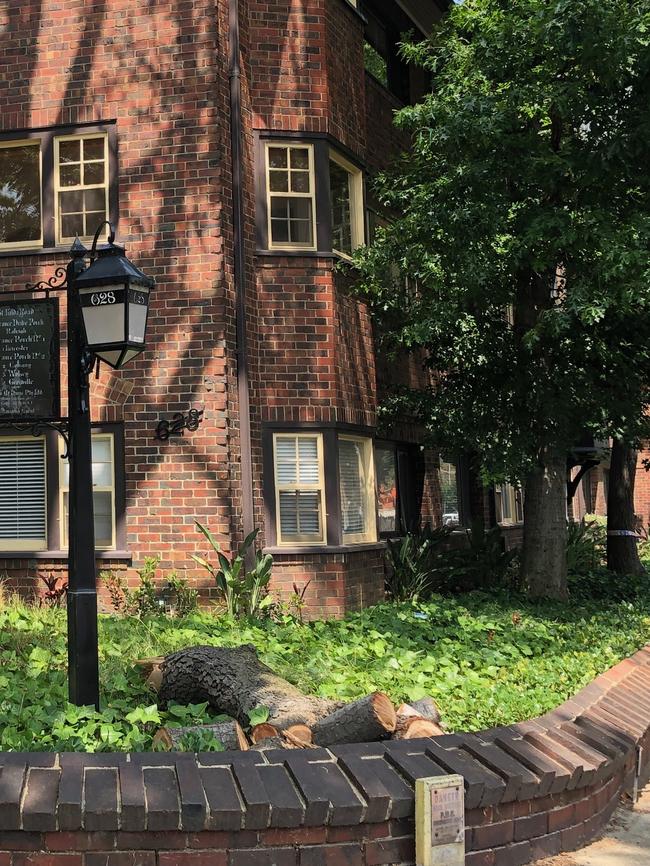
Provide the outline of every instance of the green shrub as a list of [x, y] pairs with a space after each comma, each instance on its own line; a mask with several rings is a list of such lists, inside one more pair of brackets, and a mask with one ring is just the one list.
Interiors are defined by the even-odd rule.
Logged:
[[420, 533], [407, 533], [402, 539], [389, 540], [387, 550], [388, 574], [386, 587], [389, 597], [396, 601], [410, 601], [429, 595], [434, 590], [434, 577], [443, 544], [447, 543], [451, 533], [449, 529], [444, 527], [436, 529], [426, 527]]
[[248, 616], [253, 617], [258, 616], [274, 602], [268, 592], [273, 560], [271, 555], [256, 550], [253, 569], [247, 570], [246, 559], [259, 531], [257, 528], [247, 536], [236, 554], [229, 559], [223, 552], [221, 547], [207, 527], [195, 520], [198, 528], [210, 543], [217, 557], [218, 566], [201, 557], [191, 553], [192, 558], [213, 576], [219, 593], [229, 615], [237, 617]]

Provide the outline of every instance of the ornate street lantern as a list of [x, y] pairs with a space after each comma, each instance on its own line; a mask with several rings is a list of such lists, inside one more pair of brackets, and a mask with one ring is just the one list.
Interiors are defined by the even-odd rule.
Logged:
[[108, 243], [95, 251], [99, 229], [95, 236], [91, 256], [92, 264], [75, 279], [75, 288], [78, 293], [83, 320], [87, 349], [114, 369], [119, 369], [144, 350], [150, 293], [156, 282], [143, 273], [126, 257], [124, 248], [114, 243], [115, 236], [111, 227]]

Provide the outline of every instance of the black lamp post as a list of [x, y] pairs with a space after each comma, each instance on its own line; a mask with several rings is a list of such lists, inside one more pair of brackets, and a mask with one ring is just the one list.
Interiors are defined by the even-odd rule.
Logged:
[[90, 264], [86, 269], [85, 262], [88, 252], [78, 239], [74, 242], [66, 275], [68, 303], [67, 312], [69, 462], [69, 532], [67, 613], [68, 627], [69, 698], [71, 703], [99, 707], [97, 604], [93, 500], [91, 423], [89, 401], [89, 377], [98, 357], [118, 369], [143, 350], [150, 292], [155, 282], [136, 268], [124, 255], [124, 249], [114, 243], [114, 232], [111, 226], [108, 244], [97, 249], [97, 241], [105, 222], [96, 231], [90, 256]]

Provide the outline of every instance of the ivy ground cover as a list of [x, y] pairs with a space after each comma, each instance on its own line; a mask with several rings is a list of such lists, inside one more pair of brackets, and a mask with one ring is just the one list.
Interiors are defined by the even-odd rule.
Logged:
[[631, 601], [611, 601], [531, 604], [517, 595], [474, 593], [451, 598], [438, 596], [423, 604], [383, 604], [338, 621], [301, 624], [291, 620], [236, 621], [204, 611], [183, 619], [157, 618], [141, 619], [102, 615], [100, 619], [100, 648], [102, 712], [67, 705], [65, 611], [7, 603], [0, 611], [0, 750], [149, 750], [154, 733], [161, 724], [190, 724], [211, 719], [207, 706], [172, 707], [164, 714], [156, 709], [154, 696], [133, 666], [133, 660], [199, 644], [232, 646], [252, 642], [268, 665], [307, 692], [333, 698], [352, 699], [377, 689], [387, 692], [395, 702], [432, 695], [439, 704], [444, 722], [450, 730], [475, 730], [522, 720], [551, 709], [599, 674], [650, 640], [650, 591]]

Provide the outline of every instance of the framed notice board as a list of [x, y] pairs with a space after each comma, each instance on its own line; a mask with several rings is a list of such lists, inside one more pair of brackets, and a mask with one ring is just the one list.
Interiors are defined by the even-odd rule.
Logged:
[[54, 299], [0, 301], [0, 421], [17, 421], [58, 420], [60, 416], [60, 354], [58, 301]]

